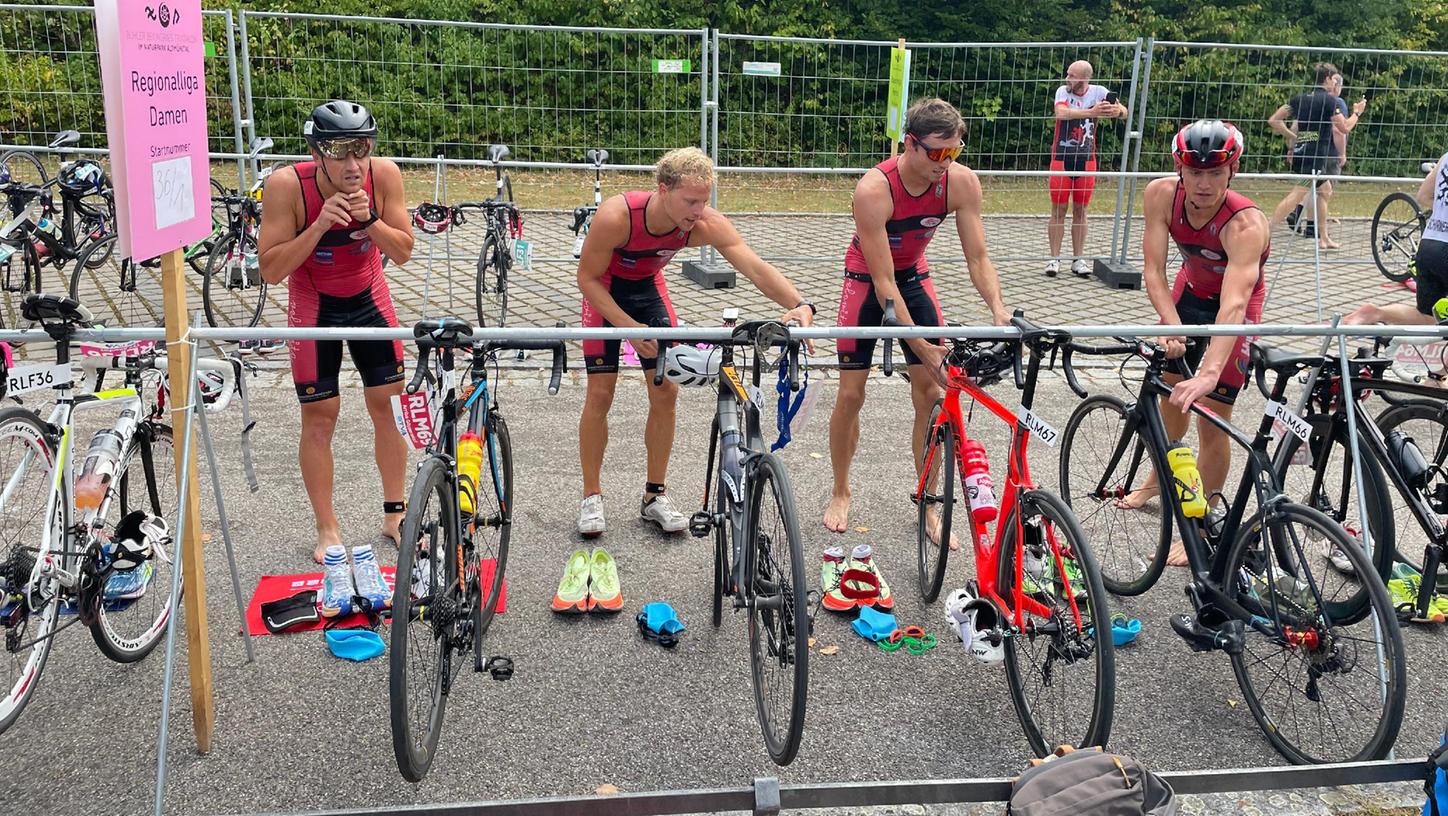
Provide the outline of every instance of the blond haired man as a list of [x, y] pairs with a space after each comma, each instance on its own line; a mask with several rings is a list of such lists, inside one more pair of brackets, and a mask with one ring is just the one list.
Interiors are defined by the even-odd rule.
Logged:
[[[711, 245], [732, 265], [786, 311], [782, 318], [810, 326], [816, 308], [775, 268], [761, 259], [745, 242], [728, 218], [708, 205], [715, 178], [713, 163], [703, 151], [692, 147], [670, 151], [656, 164], [656, 189], [622, 193], [604, 201], [595, 216], [582, 250], [576, 278], [582, 295], [582, 326], [636, 328], [678, 325], [662, 271], [679, 249]], [[578, 432], [584, 492], [578, 523], [579, 533], [586, 537], [600, 536], [605, 529], [601, 474], [609, 432], [607, 419], [617, 383], [620, 341], [589, 340], [582, 345], [589, 380]], [[687, 528], [687, 517], [674, 507], [666, 492], [666, 472], [674, 438], [677, 386], [667, 380], [657, 386], [650, 375], [646, 378], [650, 404], [644, 437], [647, 454], [647, 475], [639, 514], [666, 532], [677, 533]], [[632, 341], [645, 371], [652, 373], [659, 346], [654, 340]]]

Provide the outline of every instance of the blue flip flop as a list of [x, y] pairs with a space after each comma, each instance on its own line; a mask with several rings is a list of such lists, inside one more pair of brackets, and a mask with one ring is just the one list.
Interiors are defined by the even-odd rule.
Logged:
[[329, 648], [335, 656], [356, 662], [360, 662], [380, 656], [385, 652], [385, 646], [379, 634], [373, 631], [364, 629], [332, 629], [325, 632], [326, 641]]
[[679, 634], [685, 630], [684, 625], [679, 621], [673, 608], [666, 602], [653, 602], [646, 605], [636, 618], [640, 633], [648, 640], [655, 641], [667, 648], [673, 648], [677, 643]]
[[[1113, 646], [1122, 647], [1135, 641], [1141, 632], [1142, 625], [1139, 619], [1129, 618], [1124, 613], [1115, 613], [1112, 618], [1112, 630]], [[1087, 627], [1087, 635], [1093, 635], [1093, 627]]]
[[861, 606], [859, 610], [859, 614], [856, 620], [852, 622], [852, 627], [857, 634], [864, 638], [873, 642], [887, 641], [898, 628], [896, 617], [892, 614], [879, 611], [871, 606]]

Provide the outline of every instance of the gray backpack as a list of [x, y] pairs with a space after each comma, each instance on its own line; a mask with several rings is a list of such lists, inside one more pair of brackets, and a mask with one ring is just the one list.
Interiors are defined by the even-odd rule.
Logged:
[[1171, 787], [1163, 780], [1128, 757], [1088, 749], [1057, 756], [1023, 773], [1014, 783], [1007, 807], [1007, 816], [1177, 816], [1179, 807]]

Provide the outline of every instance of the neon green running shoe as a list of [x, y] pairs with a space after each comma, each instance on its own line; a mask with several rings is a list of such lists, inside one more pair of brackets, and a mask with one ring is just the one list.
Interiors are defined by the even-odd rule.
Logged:
[[588, 550], [578, 549], [570, 555], [557, 591], [551, 603], [551, 609], [555, 612], [563, 614], [580, 614], [586, 612], [589, 594], [590, 554]]

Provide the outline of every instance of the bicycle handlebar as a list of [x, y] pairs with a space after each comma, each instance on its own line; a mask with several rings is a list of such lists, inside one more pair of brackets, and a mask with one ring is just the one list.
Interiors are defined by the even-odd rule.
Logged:
[[[163, 352], [149, 352], [141, 355], [113, 354], [97, 354], [80, 357], [78, 364], [83, 370], [101, 372], [109, 370], [157, 370], [169, 372], [169, 357]], [[206, 404], [206, 411], [213, 413], [225, 411], [237, 390], [240, 379], [241, 360], [229, 357], [225, 358], [198, 357], [195, 361], [198, 374], [197, 383], [202, 382], [201, 372], [210, 371], [221, 374], [222, 383], [219, 395], [213, 402]]]
[[[760, 321], [741, 324], [735, 328], [736, 335], [724, 341], [714, 340], [700, 341], [719, 346], [743, 347], [754, 346], [757, 355], [762, 354], [765, 348], [780, 345], [785, 346], [785, 355], [791, 392], [799, 391], [799, 350], [803, 341], [792, 338], [789, 329], [800, 326], [797, 321], [792, 320], [782, 324], [774, 321]], [[684, 342], [691, 342], [686, 338], [671, 341], [657, 340], [658, 345], [653, 383], [656, 387], [662, 385], [664, 379], [666, 353], [669, 346]], [[738, 336], [742, 329], [747, 336]], [[761, 343], [762, 338], [767, 342]]]

